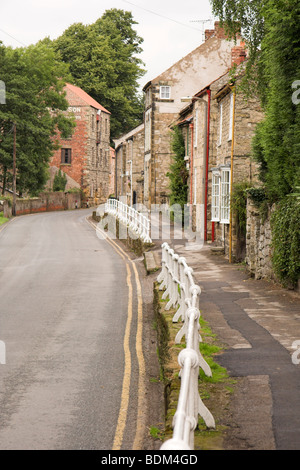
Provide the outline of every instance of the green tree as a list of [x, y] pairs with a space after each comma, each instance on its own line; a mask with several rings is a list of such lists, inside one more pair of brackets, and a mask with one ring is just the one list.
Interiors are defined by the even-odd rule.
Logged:
[[300, 137], [300, 106], [292, 101], [293, 85], [300, 78], [300, 4], [299, 0], [240, 0], [236, 1], [228, 0], [211, 0], [213, 11], [227, 27], [233, 38], [239, 25], [249, 49], [250, 59], [248, 63], [245, 79], [248, 83], [254, 80], [265, 114], [265, 119], [258, 125], [253, 144], [253, 152], [256, 159], [260, 164], [260, 176], [265, 186], [268, 202], [277, 202], [292, 191], [299, 185]]
[[96, 22], [90, 25], [85, 25], [78, 23], [71, 25], [54, 43], [54, 47], [60, 54], [63, 61], [69, 64], [74, 83], [83, 89], [112, 113], [111, 120], [111, 139], [115, 138], [131, 129], [140, 123], [142, 119], [143, 107], [142, 99], [138, 91], [138, 81], [144, 74], [143, 63], [137, 56], [142, 50], [140, 46], [143, 41], [137, 34], [133, 27], [136, 23], [133, 19], [131, 12], [115, 9], [109, 9]]
[[59, 170], [55, 175], [53, 182], [53, 190], [54, 192], [59, 191], [64, 191], [67, 183], [67, 179], [66, 174], [61, 172], [61, 170]]
[[261, 166], [261, 177], [266, 189], [268, 200], [272, 202], [279, 201], [294, 190], [300, 181], [300, 106], [293, 99], [293, 83], [300, 78], [300, 25], [299, 21], [300, 9], [300, 2], [295, 0], [269, 1], [264, 10], [265, 14], [265, 34], [261, 44], [261, 62], [263, 66], [265, 86], [264, 99], [265, 120], [258, 125], [253, 145], [254, 155]]
[[[173, 129], [171, 144], [172, 151], [174, 155], [170, 167], [170, 172], [166, 173], [170, 181], [170, 205], [179, 205], [181, 208], [180, 214], [184, 213], [182, 210], [187, 202], [188, 180], [188, 172], [186, 168], [186, 164], [184, 159], [185, 155], [185, 145], [183, 136], [181, 130], [177, 125]], [[174, 214], [175, 220], [177, 219], [176, 213]]]
[[6, 84], [6, 104], [0, 105], [0, 165], [2, 177], [3, 194], [6, 186], [10, 184], [12, 179], [13, 125], [16, 123], [17, 189], [20, 193], [25, 192], [36, 194], [43, 188], [48, 178], [48, 164], [54, 150], [57, 146], [57, 135], [58, 131], [65, 135], [70, 134], [74, 124], [72, 120], [64, 115], [63, 111], [67, 110], [68, 104], [63, 94], [64, 82], [59, 78], [67, 73], [66, 66], [57, 60], [54, 50], [43, 43], [26, 48], [14, 49], [0, 45], [0, 60], [1, 80]]
[[295, 285], [300, 276], [299, 253], [299, 203], [298, 198], [300, 182], [300, 106], [298, 94], [294, 95], [300, 76], [300, 0], [265, 0], [261, 2], [256, 0], [211, 0], [214, 12], [224, 21], [233, 35], [235, 34], [232, 22], [235, 20], [239, 21], [249, 46], [250, 58], [247, 71], [255, 70], [254, 74], [246, 74], [246, 81], [250, 77], [255, 78], [265, 117], [257, 127], [253, 142], [253, 155], [260, 165], [260, 177], [264, 187], [258, 194], [265, 196], [265, 201], [260, 201], [261, 207], [267, 203], [276, 205], [271, 218], [272, 226], [273, 267], [279, 279]]
[[273, 213], [271, 218], [273, 238], [272, 243], [273, 252], [272, 255], [272, 263], [277, 277], [285, 284], [289, 286], [295, 286], [300, 276], [300, 239], [299, 235], [300, 231], [300, 203], [295, 197], [287, 197], [279, 203], [277, 210]]

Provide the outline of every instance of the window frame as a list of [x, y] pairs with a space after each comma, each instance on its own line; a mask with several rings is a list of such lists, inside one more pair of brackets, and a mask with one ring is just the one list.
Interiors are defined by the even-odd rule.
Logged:
[[211, 216], [211, 222], [218, 222], [224, 224], [230, 224], [230, 197], [231, 175], [231, 171], [230, 167], [217, 168], [219, 169], [212, 170], [212, 183]]
[[231, 93], [230, 98], [230, 109], [229, 124], [228, 141], [232, 141], [233, 122], [233, 93]]
[[198, 134], [198, 126], [199, 114], [199, 110], [197, 109], [195, 110], [194, 123], [194, 148], [197, 148]]
[[[227, 224], [231, 223], [230, 222], [230, 184], [231, 172], [230, 168], [223, 168], [221, 169], [220, 188], [220, 223]], [[228, 180], [223, 177], [228, 174]]]
[[219, 222], [220, 220], [220, 172], [218, 171], [213, 171], [212, 174], [212, 193], [211, 214], [211, 221], [215, 222]]
[[[161, 85], [160, 88], [160, 99], [163, 100], [170, 100], [171, 98], [171, 86], [167, 85]], [[168, 88], [168, 94], [166, 91]]]
[[222, 142], [222, 138], [223, 122], [223, 102], [220, 102], [219, 107], [220, 105], [219, 114], [220, 118], [219, 125], [219, 131], [218, 146], [221, 146]]
[[[61, 164], [64, 165], [71, 165], [72, 161], [72, 149], [68, 147], [69, 148], [61, 148]], [[67, 159], [65, 158], [66, 156], [67, 154]], [[64, 154], [64, 159], [63, 157]]]

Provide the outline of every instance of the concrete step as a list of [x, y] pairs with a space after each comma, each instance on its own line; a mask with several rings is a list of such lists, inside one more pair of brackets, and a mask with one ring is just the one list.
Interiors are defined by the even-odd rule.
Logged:
[[158, 271], [161, 267], [160, 253], [149, 251], [143, 253], [145, 266], [147, 273], [149, 274], [153, 272]]

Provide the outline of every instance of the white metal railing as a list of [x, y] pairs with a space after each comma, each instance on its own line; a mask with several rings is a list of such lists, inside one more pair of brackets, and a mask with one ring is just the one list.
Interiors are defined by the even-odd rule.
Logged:
[[157, 279], [160, 284], [159, 289], [164, 290], [163, 299], [169, 299], [165, 307], [166, 311], [173, 307], [179, 307], [173, 318], [173, 322], [177, 322], [181, 318], [183, 325], [175, 339], [176, 344], [180, 343], [184, 335], [186, 342], [186, 348], [179, 353], [178, 360], [181, 369], [180, 373], [181, 383], [177, 408], [173, 421], [173, 437], [160, 446], [162, 450], [182, 449], [194, 449], [194, 432], [197, 426], [199, 415], [203, 418], [207, 428], [215, 428], [215, 421], [211, 413], [203, 403], [198, 392], [198, 380], [200, 367], [208, 377], [212, 376], [211, 369], [200, 353], [199, 344], [202, 340], [199, 331], [200, 327], [199, 322], [200, 314], [199, 305], [200, 287], [195, 284], [193, 277], [193, 270], [187, 264], [185, 259], [174, 252], [167, 243], [162, 243], [162, 270]]
[[105, 206], [105, 211], [113, 215], [126, 225], [130, 227], [144, 242], [148, 243], [152, 243], [150, 236], [150, 219], [146, 216], [132, 207], [116, 199], [108, 199]]

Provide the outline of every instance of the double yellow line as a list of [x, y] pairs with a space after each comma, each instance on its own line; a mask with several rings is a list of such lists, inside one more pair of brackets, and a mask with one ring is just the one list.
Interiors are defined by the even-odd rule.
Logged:
[[135, 278], [138, 304], [137, 313], [136, 350], [139, 370], [138, 389], [138, 400], [136, 432], [132, 450], [141, 450], [142, 446], [144, 431], [144, 412], [146, 408], [145, 393], [145, 364], [142, 345], [143, 321], [143, 305], [141, 285], [138, 272], [135, 264], [124, 250], [116, 243], [106, 235], [107, 234], [95, 224], [86, 219], [93, 226], [121, 257], [125, 261], [127, 273], [128, 297], [128, 311], [123, 344], [125, 360], [121, 399], [117, 425], [112, 450], [120, 450], [122, 445], [127, 418], [130, 393], [131, 369], [131, 355], [129, 343], [131, 327], [133, 316], [133, 293], [132, 276], [130, 266], [132, 268]]

